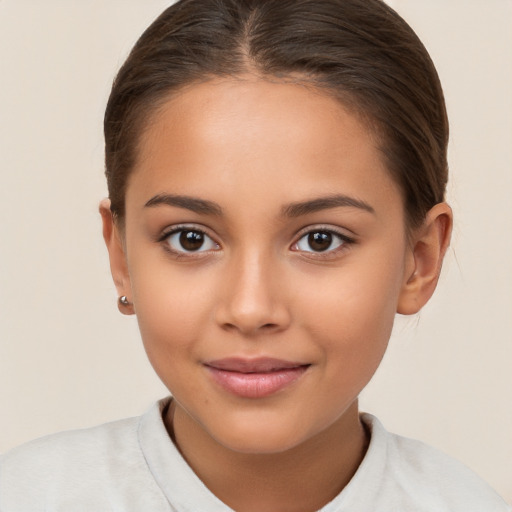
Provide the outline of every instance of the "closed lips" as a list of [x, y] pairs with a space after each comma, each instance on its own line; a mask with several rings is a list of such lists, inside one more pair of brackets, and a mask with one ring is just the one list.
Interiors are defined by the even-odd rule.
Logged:
[[205, 365], [214, 369], [232, 372], [247, 373], [266, 373], [297, 368], [310, 366], [311, 365], [298, 362], [293, 362], [270, 358], [252, 359], [228, 358], [205, 363]]
[[267, 358], [255, 360], [225, 359], [210, 362], [205, 365], [208, 369], [214, 381], [225, 391], [242, 398], [265, 398], [282, 390], [301, 378], [310, 365], [300, 363]]

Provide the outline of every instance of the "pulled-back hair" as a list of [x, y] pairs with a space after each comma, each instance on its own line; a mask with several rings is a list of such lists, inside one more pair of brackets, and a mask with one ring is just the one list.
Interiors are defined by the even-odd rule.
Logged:
[[253, 72], [263, 78], [297, 79], [323, 89], [360, 116], [377, 136], [387, 169], [402, 190], [409, 227], [419, 225], [430, 208], [443, 200], [447, 181], [447, 161], [448, 123], [442, 90], [436, 70], [425, 48], [414, 32], [401, 17], [381, 0], [180, 0], [163, 12], [140, 38], [116, 77], [105, 113], [106, 173], [112, 212], [121, 220], [124, 215], [124, 198], [129, 175], [135, 164], [142, 132], [156, 109], [181, 87], [216, 77], [239, 76]]

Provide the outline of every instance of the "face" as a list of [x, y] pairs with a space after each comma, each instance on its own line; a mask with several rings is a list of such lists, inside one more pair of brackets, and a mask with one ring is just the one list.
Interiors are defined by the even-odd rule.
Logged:
[[329, 96], [298, 84], [274, 83], [249, 78], [214, 81], [193, 86], [170, 99], [143, 134], [138, 161], [127, 186], [124, 240], [126, 267], [122, 280], [123, 292], [133, 302], [147, 354], [158, 375], [176, 398], [177, 410], [224, 447], [247, 453], [278, 452], [299, 445], [340, 421], [374, 373], [386, 349], [398, 303], [411, 270], [401, 193], [385, 168], [374, 138], [359, 120]]

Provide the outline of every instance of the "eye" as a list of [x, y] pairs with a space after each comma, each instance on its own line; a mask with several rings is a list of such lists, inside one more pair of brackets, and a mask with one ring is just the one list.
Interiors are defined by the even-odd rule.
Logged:
[[349, 238], [333, 231], [319, 229], [307, 233], [300, 238], [292, 248], [299, 251], [308, 252], [321, 253], [334, 251], [344, 245], [353, 242]]
[[178, 253], [196, 253], [219, 249], [218, 244], [204, 232], [196, 229], [183, 229], [177, 229], [165, 236], [164, 239], [172, 251]]

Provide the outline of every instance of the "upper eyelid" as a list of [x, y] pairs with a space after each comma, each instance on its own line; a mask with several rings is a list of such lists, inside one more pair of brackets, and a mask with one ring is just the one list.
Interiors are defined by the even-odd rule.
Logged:
[[218, 243], [215, 236], [211, 234], [207, 228], [200, 225], [195, 224], [191, 223], [191, 224], [185, 223], [187, 224], [182, 224], [172, 225], [162, 229], [158, 236], [158, 241], [162, 241], [171, 235], [178, 232], [183, 231], [196, 231], [204, 234], [214, 240]]
[[335, 226], [322, 224], [314, 225], [307, 226], [301, 229], [296, 233], [295, 237], [296, 241], [297, 241], [304, 236], [312, 232], [323, 231], [327, 232], [331, 232], [349, 240], [355, 240], [356, 234], [347, 228], [343, 228]]

